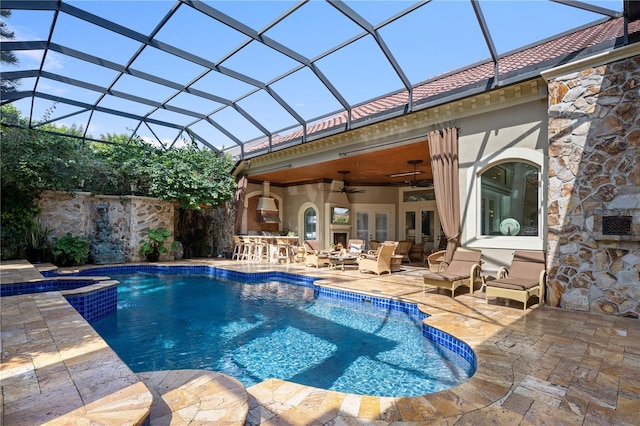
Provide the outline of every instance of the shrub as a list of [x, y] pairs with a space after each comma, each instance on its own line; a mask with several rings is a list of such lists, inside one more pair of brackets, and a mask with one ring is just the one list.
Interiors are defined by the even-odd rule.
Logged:
[[89, 239], [84, 236], [73, 236], [69, 231], [65, 235], [59, 238], [54, 236], [53, 241], [53, 245], [51, 249], [54, 257], [55, 263], [59, 266], [75, 266], [84, 264], [87, 260], [89, 251]]

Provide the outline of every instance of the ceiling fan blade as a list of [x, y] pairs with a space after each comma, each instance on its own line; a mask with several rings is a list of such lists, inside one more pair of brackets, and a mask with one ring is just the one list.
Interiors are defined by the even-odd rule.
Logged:
[[411, 185], [411, 187], [424, 188], [433, 188], [433, 182], [430, 180], [423, 180], [421, 181], [415, 181], [410, 183]]
[[333, 190], [333, 192], [345, 193], [349, 194], [350, 193], [361, 193], [366, 191], [364, 190], [360, 190], [353, 188], [347, 188], [349, 185], [346, 179], [346, 175], [350, 173], [350, 171], [346, 171], [342, 170], [337, 172], [342, 175], [342, 177], [343, 187], [339, 190]]

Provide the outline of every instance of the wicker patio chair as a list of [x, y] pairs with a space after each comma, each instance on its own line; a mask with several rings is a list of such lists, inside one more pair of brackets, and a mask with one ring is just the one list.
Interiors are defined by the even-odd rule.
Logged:
[[457, 248], [450, 263], [446, 267], [442, 272], [429, 272], [423, 275], [423, 293], [426, 292], [426, 287], [429, 286], [451, 290], [452, 297], [454, 297], [456, 288], [463, 286], [469, 287], [469, 293], [472, 294], [474, 290], [474, 284], [476, 280], [482, 281], [481, 272], [481, 260], [482, 252], [478, 250], [474, 250]]
[[508, 269], [503, 267], [498, 270], [497, 279], [486, 283], [486, 299], [487, 305], [489, 296], [505, 298], [522, 302], [526, 312], [528, 299], [533, 296], [537, 296], [540, 305], [544, 304], [544, 292], [546, 269], [545, 252], [539, 251], [521, 251], [515, 251], [511, 265]]

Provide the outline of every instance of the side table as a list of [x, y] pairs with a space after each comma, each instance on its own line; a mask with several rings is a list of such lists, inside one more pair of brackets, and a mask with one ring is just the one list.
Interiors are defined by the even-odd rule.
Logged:
[[391, 258], [390, 264], [390, 268], [391, 272], [400, 272], [401, 270], [402, 261], [403, 257], [402, 255], [392, 255]]

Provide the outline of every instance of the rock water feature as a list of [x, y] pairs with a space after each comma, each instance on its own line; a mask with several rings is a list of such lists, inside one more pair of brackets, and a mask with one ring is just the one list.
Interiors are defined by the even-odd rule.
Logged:
[[112, 229], [109, 223], [109, 209], [107, 205], [99, 205], [95, 207], [99, 215], [96, 221], [97, 235], [91, 238], [91, 254], [94, 264], [108, 264], [125, 263], [126, 257], [119, 242], [113, 240]]

